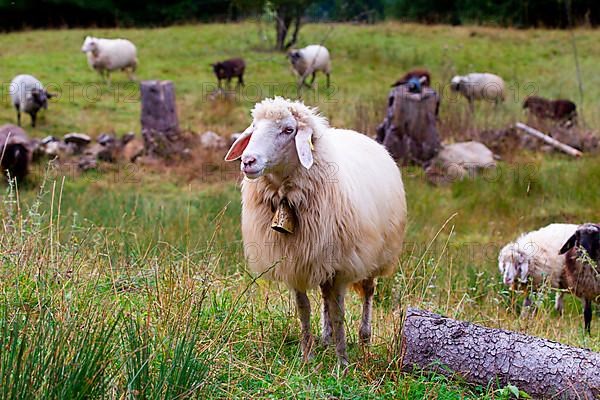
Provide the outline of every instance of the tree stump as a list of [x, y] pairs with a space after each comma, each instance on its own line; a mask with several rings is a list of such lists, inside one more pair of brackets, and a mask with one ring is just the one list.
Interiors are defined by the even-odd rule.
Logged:
[[423, 87], [421, 93], [413, 93], [408, 90], [408, 85], [404, 84], [394, 87], [390, 92], [388, 98], [388, 109], [384, 122], [377, 127], [377, 141], [383, 144], [394, 158], [404, 164], [413, 164], [422, 165], [434, 157], [441, 147], [439, 135], [436, 127], [437, 115], [439, 104], [439, 96], [434, 90], [428, 87]]
[[526, 392], [534, 398], [573, 399], [600, 399], [600, 354], [584, 349], [569, 346], [539, 338], [505, 330], [488, 328], [469, 323], [454, 320], [426, 311], [409, 308], [404, 324], [402, 338], [402, 369], [407, 372], [412, 372], [416, 368], [435, 372], [448, 376], [457, 374], [470, 383], [486, 386], [497, 382], [501, 385], [511, 384]]
[[25, 131], [16, 125], [8, 124], [0, 126], [0, 163], [3, 173], [8, 175], [12, 178], [16, 178], [17, 182], [23, 180], [29, 172], [29, 165], [32, 159], [32, 151], [29, 139]]
[[180, 134], [176, 107], [174, 86], [171, 81], [150, 80], [141, 82], [141, 118], [142, 134], [147, 155], [169, 158], [181, 152], [184, 147], [182, 138]]

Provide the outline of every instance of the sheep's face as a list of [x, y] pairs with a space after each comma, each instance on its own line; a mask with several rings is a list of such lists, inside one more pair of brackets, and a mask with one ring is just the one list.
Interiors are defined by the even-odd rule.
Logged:
[[455, 91], [458, 91], [460, 88], [460, 86], [463, 82], [464, 84], [465, 78], [462, 76], [456, 76], [452, 78], [451, 83], [451, 89]]
[[224, 68], [223, 64], [219, 62], [220, 63], [215, 63], [210, 65], [212, 66], [214, 72], [218, 78], [224, 78], [226, 74], [225, 68]]
[[241, 156], [241, 169], [245, 176], [251, 179], [257, 178], [266, 173], [272, 173], [283, 172], [287, 166], [298, 161], [294, 144], [298, 126], [296, 120], [291, 116], [278, 120], [265, 119], [259, 120], [255, 120], [252, 127], [253, 131], [246, 147]]
[[513, 250], [508, 257], [502, 257], [499, 261], [499, 268], [502, 275], [503, 275], [503, 283], [509, 286], [514, 286], [517, 282], [523, 283], [527, 282], [529, 263], [527, 255], [517, 250]]
[[298, 50], [292, 50], [288, 53], [288, 57], [290, 61], [295, 66], [300, 59], [301, 57], [300, 51]]
[[32, 101], [38, 109], [42, 108], [47, 109], [47, 107], [48, 99], [52, 97], [52, 95], [47, 92], [43, 89], [35, 88], [31, 90], [31, 97]]
[[580, 226], [575, 233], [564, 245], [559, 254], [564, 254], [572, 248], [574, 247], [579, 249], [580, 255], [589, 257], [592, 260], [596, 261], [600, 260], [600, 225], [588, 223]]
[[299, 123], [290, 111], [288, 115], [281, 115], [277, 118], [267, 118], [255, 119], [253, 123], [234, 143], [226, 156], [225, 161], [231, 161], [241, 157], [241, 170], [247, 178], [254, 179], [266, 174], [274, 174], [281, 177], [286, 176], [300, 164], [307, 169], [311, 167], [313, 162], [311, 137], [312, 129], [304, 123]]
[[95, 51], [97, 48], [97, 42], [96, 38], [88, 36], [85, 39], [81, 49], [81, 51], [85, 53]]

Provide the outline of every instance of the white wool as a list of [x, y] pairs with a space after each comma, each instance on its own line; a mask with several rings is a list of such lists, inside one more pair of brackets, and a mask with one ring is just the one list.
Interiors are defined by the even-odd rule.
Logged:
[[[406, 220], [406, 205], [403, 183], [399, 169], [384, 147], [362, 134], [349, 130], [330, 128], [325, 119], [301, 103], [277, 98], [257, 104], [253, 112], [253, 125], [258, 126], [264, 118], [276, 121], [295, 115], [301, 123], [313, 127], [314, 163], [308, 170], [296, 160], [290, 161], [288, 174], [284, 179], [270, 173], [253, 180], [245, 179], [242, 184], [242, 232], [248, 264], [252, 270], [268, 278], [284, 282], [292, 288], [301, 291], [316, 287], [335, 276], [341, 282], [349, 284], [371, 277], [389, 274], [395, 270], [402, 245]], [[292, 234], [282, 234], [271, 229], [273, 211], [282, 195], [287, 198], [298, 215], [297, 230]]]
[[29, 75], [24, 74], [18, 75], [11, 81], [9, 91], [13, 105], [18, 107], [21, 112], [26, 112], [37, 111], [37, 108], [32, 99], [32, 90], [34, 89], [43, 90], [44, 88], [41, 82], [36, 77]]
[[293, 66], [297, 73], [301, 76], [307, 76], [317, 71], [321, 71], [327, 74], [331, 73], [331, 61], [328, 49], [320, 45], [310, 45], [298, 50], [301, 57]]
[[577, 225], [571, 224], [551, 224], [538, 230], [521, 235], [516, 241], [508, 244], [500, 251], [498, 261], [499, 269], [504, 278], [504, 283], [510, 285], [514, 283], [525, 283], [530, 277], [534, 287], [538, 287], [546, 280], [551, 287], [561, 288], [561, 274], [565, 265], [565, 255], [559, 255], [560, 249], [567, 240], [577, 230]]
[[124, 39], [110, 39], [98, 38], [87, 36], [81, 50], [87, 54], [88, 63], [91, 68], [100, 71], [106, 70], [111, 71], [127, 68], [131, 68], [135, 69], [137, 65], [137, 50], [135, 46], [131, 41]]
[[456, 76], [452, 78], [451, 85], [452, 89], [459, 92], [470, 101], [474, 100], [503, 101], [505, 98], [505, 84], [502, 78], [494, 74], [488, 73], [471, 73], [464, 76]]

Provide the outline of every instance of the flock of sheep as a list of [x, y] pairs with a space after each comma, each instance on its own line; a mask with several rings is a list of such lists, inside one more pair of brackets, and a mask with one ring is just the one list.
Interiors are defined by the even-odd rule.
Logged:
[[[376, 277], [392, 274], [398, 265], [407, 219], [407, 206], [400, 170], [385, 148], [365, 135], [349, 130], [332, 128], [316, 110], [298, 102], [277, 97], [257, 103], [252, 112], [253, 122], [234, 142], [225, 157], [226, 161], [241, 159], [241, 170], [245, 176], [242, 186], [242, 230], [246, 258], [251, 269], [267, 278], [283, 282], [294, 292], [302, 331], [301, 345], [303, 356], [309, 359], [314, 342], [310, 327], [311, 306], [306, 291], [318, 287], [322, 294], [322, 340], [324, 344], [334, 343], [339, 362], [348, 363], [344, 324], [344, 294], [351, 286], [363, 297], [363, 309], [359, 332], [360, 341], [370, 342], [372, 305]], [[569, 291], [583, 300], [585, 327], [590, 332], [592, 302], [600, 297], [600, 274], [596, 269], [600, 256], [600, 225], [554, 224], [524, 235], [500, 250], [498, 262], [505, 285], [529, 285], [536, 289], [546, 284], [558, 290], [557, 309], [562, 311], [562, 292]], [[89, 65], [108, 81], [111, 70], [124, 70], [132, 79], [138, 63], [136, 47], [129, 40], [86, 37], [81, 50], [87, 54]], [[501, 102], [505, 97], [505, 83], [499, 76], [487, 72], [453, 77], [450, 88], [460, 93], [470, 102], [483, 99]], [[322, 45], [311, 45], [302, 49], [289, 51], [288, 56], [302, 86], [311, 75], [313, 84], [317, 71], [325, 74], [329, 85], [331, 70], [330, 52]], [[12, 82], [20, 89], [11, 96], [20, 122], [20, 112], [29, 113], [35, 126], [36, 114], [52, 96], [37, 79], [29, 75], [19, 75]], [[576, 112], [576, 106], [567, 100], [553, 101], [532, 96], [523, 105], [536, 115], [556, 119], [572, 118]], [[238, 79], [238, 85], [244, 85], [245, 60], [237, 58], [211, 64], [220, 85], [222, 80]], [[427, 70], [413, 70], [392, 85], [407, 84], [411, 87], [429, 86], [432, 78]]]

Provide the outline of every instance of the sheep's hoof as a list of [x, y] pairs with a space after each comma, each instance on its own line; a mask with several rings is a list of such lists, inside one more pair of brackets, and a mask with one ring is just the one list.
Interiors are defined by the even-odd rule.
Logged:
[[338, 355], [338, 363], [339, 367], [344, 368], [344, 374], [349, 364], [348, 358], [347, 354], [343, 355]]
[[332, 336], [331, 332], [327, 334], [323, 334], [321, 338], [321, 343], [324, 347], [328, 347], [332, 345]]
[[369, 345], [371, 341], [371, 328], [367, 326], [361, 326], [359, 330], [359, 339], [361, 344], [365, 345]]
[[312, 353], [314, 341], [311, 334], [308, 338], [304, 338], [301, 343], [301, 350], [302, 356], [304, 361], [307, 362], [311, 361], [313, 357], [313, 353]]

